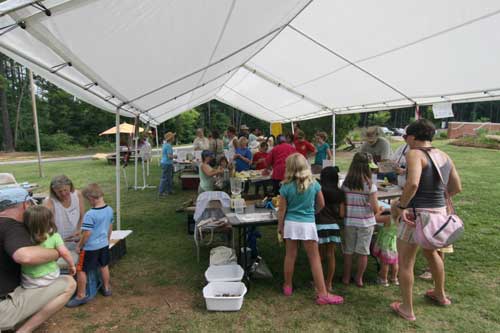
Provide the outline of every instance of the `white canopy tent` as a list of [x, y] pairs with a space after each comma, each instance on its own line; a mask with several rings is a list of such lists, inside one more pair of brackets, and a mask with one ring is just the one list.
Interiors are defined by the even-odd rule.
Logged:
[[138, 117], [153, 126], [212, 99], [217, 99], [256, 117], [271, 122], [286, 122], [330, 115], [391, 109], [433, 103], [500, 99], [499, 71], [500, 37], [500, 4], [494, 0], [485, 0], [472, 3], [465, 0], [376, 1], [362, 0], [217, 0], [172, 0], [168, 1], [138, 0], [9, 0], [0, 5], [0, 51], [77, 97], [105, 110], [119, 114]]

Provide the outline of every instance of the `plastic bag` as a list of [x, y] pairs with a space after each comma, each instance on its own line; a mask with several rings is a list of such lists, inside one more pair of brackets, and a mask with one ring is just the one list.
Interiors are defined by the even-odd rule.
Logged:
[[224, 265], [237, 264], [237, 258], [234, 250], [228, 247], [222, 246], [220, 246], [215, 248], [211, 249], [210, 254], [210, 266], [215, 265]]
[[250, 275], [252, 278], [259, 279], [269, 279], [273, 278], [273, 276], [270, 270], [261, 257], [260, 256], [256, 258], [250, 269]]

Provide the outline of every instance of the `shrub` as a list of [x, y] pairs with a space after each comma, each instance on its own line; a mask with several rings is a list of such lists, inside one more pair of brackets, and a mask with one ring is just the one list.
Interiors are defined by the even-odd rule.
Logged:
[[54, 134], [50, 134], [40, 133], [40, 137], [41, 149], [45, 151], [64, 150], [72, 150], [72, 145], [71, 145], [73, 141], [72, 137], [67, 134], [63, 132], [58, 132]]

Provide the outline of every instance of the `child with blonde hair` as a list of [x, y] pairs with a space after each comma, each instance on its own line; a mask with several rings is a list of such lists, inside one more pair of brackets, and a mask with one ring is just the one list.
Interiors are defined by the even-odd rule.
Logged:
[[[54, 217], [50, 209], [43, 206], [35, 206], [27, 209], [24, 213], [23, 217], [24, 223], [27, 228], [34, 243], [48, 249], [56, 249], [60, 255], [67, 263], [70, 275], [74, 275], [76, 271], [75, 265], [72, 257], [69, 251], [64, 244], [61, 235], [57, 232], [57, 228], [54, 221]], [[36, 265], [22, 265], [22, 285], [24, 289], [33, 288], [46, 287], [55, 281], [60, 276], [60, 271], [56, 261], [52, 261], [47, 263]]]
[[324, 200], [319, 183], [313, 177], [306, 159], [299, 153], [295, 153], [286, 158], [286, 165], [285, 178], [281, 187], [280, 192], [278, 219], [278, 232], [285, 238], [286, 252], [284, 264], [284, 279], [283, 292], [285, 296], [292, 296], [292, 282], [299, 241], [301, 241], [307, 253], [317, 294], [316, 303], [320, 305], [329, 304], [342, 304], [344, 299], [340, 296], [329, 294], [326, 289], [318, 246], [318, 236], [315, 221], [315, 212], [324, 207]]
[[88, 299], [86, 295], [87, 273], [99, 269], [101, 274], [103, 285], [102, 294], [105, 296], [111, 296], [109, 265], [110, 260], [109, 245], [109, 241], [112, 230], [113, 217], [114, 213], [112, 208], [105, 203], [104, 198], [104, 194], [99, 185], [94, 183], [87, 186], [82, 192], [83, 197], [87, 200], [92, 208], [85, 213], [82, 226], [82, 235], [80, 241], [75, 250], [79, 255], [79, 260], [77, 268], [77, 295], [65, 306], [70, 307], [75, 307], [87, 303]]

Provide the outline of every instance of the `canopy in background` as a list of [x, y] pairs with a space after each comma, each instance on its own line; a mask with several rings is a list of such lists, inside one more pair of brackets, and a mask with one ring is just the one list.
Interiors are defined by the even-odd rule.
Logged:
[[[122, 134], [133, 134], [134, 132], [134, 125], [126, 123], [122, 123], [119, 127], [119, 132]], [[99, 136], [108, 135], [112, 135], [116, 134], [116, 126], [113, 127], [108, 129], [100, 133]], [[141, 127], [138, 128], [140, 134], [141, 133], [145, 130]]]
[[[1, 51], [77, 97], [112, 113], [120, 106], [122, 115], [139, 115], [142, 121], [155, 125], [214, 98], [269, 122], [285, 122], [328, 115], [389, 109], [425, 104], [498, 99], [500, 95], [499, 73], [500, 35], [500, 4], [494, 0], [472, 2], [464, 0], [377, 1], [363, 0], [253, 0], [189, 0], [156, 1], [152, 0], [47, 0], [31, 6], [34, 1], [12, 0], [0, 4], [0, 25], [5, 27], [0, 38]], [[51, 10], [47, 16], [40, 4]]]

